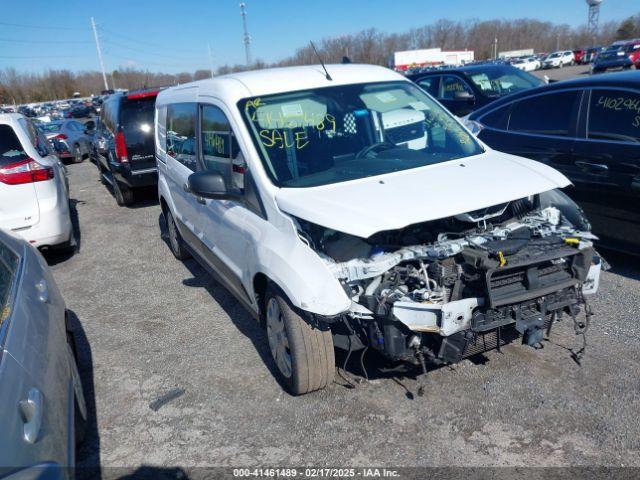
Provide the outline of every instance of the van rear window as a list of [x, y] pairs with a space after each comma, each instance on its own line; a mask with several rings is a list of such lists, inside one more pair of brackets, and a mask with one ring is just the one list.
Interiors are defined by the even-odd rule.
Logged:
[[0, 125], [0, 168], [4, 167], [8, 165], [28, 158], [28, 156], [20, 142], [12, 127], [8, 125]]
[[145, 143], [148, 139], [153, 137], [154, 110], [156, 97], [148, 97], [132, 100], [123, 100], [121, 112], [120, 125], [123, 127], [127, 144]]

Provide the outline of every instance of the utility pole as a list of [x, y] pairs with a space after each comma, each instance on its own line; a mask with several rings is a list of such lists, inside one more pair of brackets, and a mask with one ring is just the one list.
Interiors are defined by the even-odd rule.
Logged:
[[100, 65], [102, 72], [103, 79], [105, 90], [109, 89], [107, 81], [107, 78], [104, 64], [102, 54], [95, 22], [93, 17], [91, 17], [91, 23], [92, 27], [98, 55]]
[[239, 4], [243, 23], [244, 37], [245, 52], [246, 58], [246, 62], [247, 66], [251, 66], [251, 57], [250, 48], [251, 38], [249, 34], [248, 29], [246, 17], [247, 15], [246, 8], [246, 4], [243, 2]]
[[494, 38], [494, 59], [498, 60], [498, 39], [497, 34]]
[[214, 76], [214, 72], [213, 59], [212, 52], [210, 44], [208, 44], [208, 51], [210, 67], [211, 78], [215, 77]]

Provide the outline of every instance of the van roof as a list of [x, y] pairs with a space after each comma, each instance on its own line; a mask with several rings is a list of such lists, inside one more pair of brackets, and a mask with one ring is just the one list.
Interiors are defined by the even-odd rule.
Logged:
[[244, 98], [339, 85], [356, 84], [355, 83], [406, 80], [405, 77], [387, 68], [370, 65], [344, 64], [330, 64], [325, 66], [333, 80], [327, 80], [322, 66], [318, 65], [274, 68], [234, 73], [172, 87], [160, 92], [156, 104], [160, 105], [180, 101], [186, 101], [197, 96], [214, 96], [234, 103]]
[[13, 124], [18, 120], [25, 117], [21, 114], [19, 113], [0, 113], [0, 124], [6, 124], [11, 125]]

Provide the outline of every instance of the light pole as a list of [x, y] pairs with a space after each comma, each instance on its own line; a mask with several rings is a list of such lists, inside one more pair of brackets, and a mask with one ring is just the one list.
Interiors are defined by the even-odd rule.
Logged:
[[247, 20], [246, 4], [243, 2], [239, 4], [243, 23], [244, 36], [244, 40], [246, 61], [246, 65], [250, 67], [251, 61], [251, 55], [250, 48], [251, 38], [248, 31]]
[[107, 78], [104, 64], [98, 35], [95, 22], [93, 17], [91, 17], [91, 23], [96, 44], [97, 51], [103, 79], [105, 90], [109, 89], [107, 81]]

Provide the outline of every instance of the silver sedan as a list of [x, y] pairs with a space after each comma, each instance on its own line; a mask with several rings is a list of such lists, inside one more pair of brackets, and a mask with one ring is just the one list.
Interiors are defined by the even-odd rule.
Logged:
[[87, 418], [87, 412], [75, 356], [75, 343], [68, 324], [65, 304], [44, 259], [39, 252], [25, 241], [0, 230], [0, 386], [0, 478], [7, 474], [9, 479], [40, 478], [34, 473], [56, 469], [56, 474], [46, 478], [69, 478], [75, 462], [75, 441], [80, 437]]
[[92, 145], [94, 134], [95, 123], [90, 120], [84, 124], [76, 120], [70, 119], [37, 124], [37, 128], [41, 131], [53, 146], [58, 157], [62, 160], [69, 160], [75, 163], [79, 163], [86, 158], [89, 158], [92, 152]]

